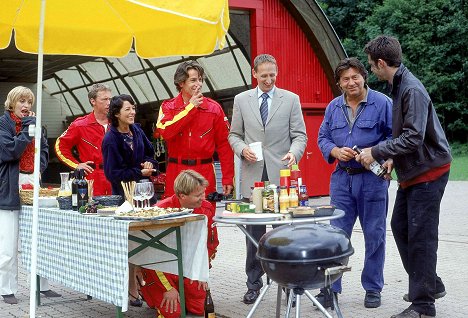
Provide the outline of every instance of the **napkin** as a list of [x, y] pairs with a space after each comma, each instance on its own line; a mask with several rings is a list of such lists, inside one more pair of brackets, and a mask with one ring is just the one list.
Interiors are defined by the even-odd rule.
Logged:
[[131, 212], [133, 209], [132, 205], [127, 201], [126, 201], [121, 205], [119, 206], [115, 212], [116, 215], [118, 215], [122, 213]]

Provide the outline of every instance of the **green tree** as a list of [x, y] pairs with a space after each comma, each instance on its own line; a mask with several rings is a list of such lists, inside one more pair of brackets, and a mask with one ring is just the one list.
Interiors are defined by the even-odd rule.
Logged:
[[[365, 44], [371, 39], [380, 34], [388, 34], [396, 36], [401, 41], [405, 64], [425, 85], [437, 109], [442, 122], [450, 140], [455, 141], [468, 142], [468, 132], [468, 90], [466, 81], [468, 77], [468, 56], [467, 52], [468, 42], [468, 6], [464, 0], [396, 0], [372, 1], [373, 5], [368, 1], [322, 1], [323, 8], [342, 41], [349, 56], [356, 56], [365, 62], [367, 59], [362, 50]], [[383, 87], [378, 85], [375, 78], [371, 77], [370, 83], [371, 87]], [[351, 6], [346, 10], [340, 9], [335, 6], [346, 4]], [[344, 24], [338, 25], [340, 21], [346, 21], [353, 24], [343, 28]]]

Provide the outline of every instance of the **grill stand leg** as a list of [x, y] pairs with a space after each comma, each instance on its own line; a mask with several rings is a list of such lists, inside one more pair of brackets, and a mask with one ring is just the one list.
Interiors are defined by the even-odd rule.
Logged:
[[256, 310], [258, 306], [267, 292], [271, 286], [271, 282], [269, 282], [261, 292], [259, 296], [253, 305], [246, 318], [251, 318]]
[[280, 318], [281, 308], [282, 289], [282, 288], [278, 283], [277, 299], [276, 312], [276, 318]]
[[[301, 298], [301, 294], [296, 294], [296, 306], [295, 310], [296, 314], [296, 318], [300, 318], [300, 314]], [[292, 300], [291, 295], [294, 293], [291, 293], [290, 296], [290, 301], [292, 304], [293, 298]]]

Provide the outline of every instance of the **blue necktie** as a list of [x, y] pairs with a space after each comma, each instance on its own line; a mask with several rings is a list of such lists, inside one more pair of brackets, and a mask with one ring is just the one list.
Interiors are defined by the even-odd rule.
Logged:
[[268, 116], [268, 102], [267, 102], [269, 95], [266, 93], [261, 94], [262, 100], [260, 108], [260, 112], [263, 124], [265, 126]]

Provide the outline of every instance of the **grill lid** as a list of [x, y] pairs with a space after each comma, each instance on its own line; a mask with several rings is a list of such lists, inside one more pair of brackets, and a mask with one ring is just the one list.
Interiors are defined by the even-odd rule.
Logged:
[[259, 242], [257, 257], [262, 260], [271, 261], [295, 263], [327, 261], [352, 255], [354, 251], [347, 235], [343, 230], [328, 224], [304, 224], [294, 225], [283, 225], [264, 234]]

